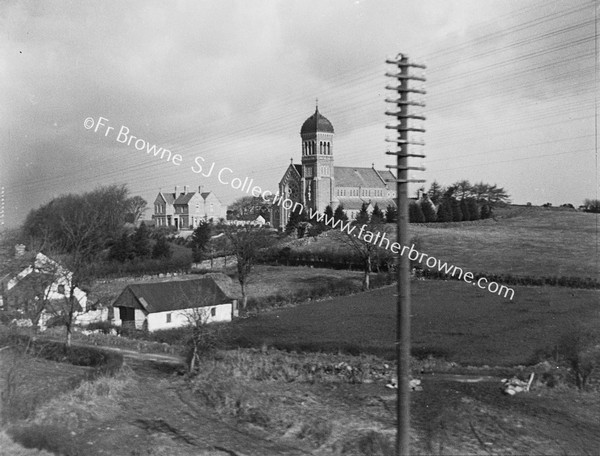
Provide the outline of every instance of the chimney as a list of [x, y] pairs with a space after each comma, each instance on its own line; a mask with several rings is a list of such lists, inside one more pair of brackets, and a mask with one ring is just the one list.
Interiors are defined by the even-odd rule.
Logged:
[[176, 198], [178, 195], [178, 186], [175, 186], [174, 191]]
[[183, 193], [184, 195], [188, 193], [188, 187], [186, 184], [184, 187]]
[[203, 187], [201, 184], [198, 188], [199, 195], [200, 193], [201, 195], [203, 191]]

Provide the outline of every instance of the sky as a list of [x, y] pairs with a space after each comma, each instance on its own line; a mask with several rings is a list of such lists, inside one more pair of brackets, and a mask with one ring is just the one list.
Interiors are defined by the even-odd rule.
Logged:
[[[142, 195], [151, 206], [159, 190], [172, 192], [175, 186], [213, 191], [225, 205], [247, 194], [219, 181], [218, 172], [226, 168], [221, 180], [253, 179], [254, 184], [274, 192], [290, 160], [301, 162], [300, 126], [318, 107], [335, 127], [333, 151], [336, 165], [384, 168], [394, 160], [384, 153], [394, 146], [384, 140], [394, 135], [385, 125], [394, 121], [383, 113], [392, 106], [384, 100], [395, 93], [384, 88], [393, 81], [384, 74], [395, 69], [384, 62], [400, 53], [428, 67], [415, 73], [424, 75], [426, 95], [414, 97], [424, 101], [424, 159], [414, 159], [412, 164], [427, 168], [412, 177], [447, 185], [460, 180], [493, 183], [505, 188], [515, 204], [581, 204], [585, 198], [598, 198], [597, 73], [595, 15], [599, 0], [317, 0], [61, 1], [2, 1], [0, 5], [0, 185], [3, 195], [0, 217], [7, 228], [21, 224], [28, 212], [60, 195], [91, 190], [101, 185], [126, 183], [132, 195]], [[153, 156], [152, 146], [172, 153]]]

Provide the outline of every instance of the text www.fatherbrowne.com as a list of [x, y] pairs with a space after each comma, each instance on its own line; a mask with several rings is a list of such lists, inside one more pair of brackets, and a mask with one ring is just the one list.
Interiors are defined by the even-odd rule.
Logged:
[[383, 233], [379, 232], [375, 233], [365, 229], [368, 225], [364, 224], [359, 228], [358, 233], [354, 233], [358, 226], [349, 221], [343, 221], [326, 215], [309, 208], [309, 218], [319, 223], [323, 223], [334, 228], [338, 228], [341, 232], [354, 236], [363, 241], [389, 250], [393, 253], [403, 255], [408, 254], [408, 258], [412, 261], [417, 261], [431, 269], [435, 268], [439, 271], [459, 280], [463, 280], [481, 289], [486, 289], [490, 292], [501, 296], [508, 297], [511, 301], [514, 296], [514, 289], [505, 286], [493, 281], [488, 281], [485, 277], [481, 277], [476, 280], [474, 274], [468, 271], [464, 272], [462, 268], [447, 263], [425, 253], [420, 252], [416, 249], [413, 243], [410, 247], [401, 245], [397, 242], [393, 242]]

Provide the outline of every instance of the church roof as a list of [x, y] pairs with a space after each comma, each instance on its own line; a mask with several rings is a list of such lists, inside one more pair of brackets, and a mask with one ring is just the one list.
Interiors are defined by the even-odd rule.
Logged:
[[302, 134], [319, 132], [334, 133], [333, 127], [330, 121], [321, 114], [319, 112], [317, 107], [314, 114], [309, 117], [302, 125], [300, 133]]
[[342, 167], [336, 166], [334, 169], [335, 183], [336, 187], [364, 187], [368, 188], [385, 187], [388, 179], [395, 179], [394, 175], [388, 170], [382, 171], [378, 171], [373, 168], [347, 167]]
[[360, 210], [363, 203], [370, 204], [372, 208], [377, 204], [379, 208], [384, 212], [388, 206], [396, 207], [396, 203], [394, 199], [390, 198], [377, 198], [343, 197], [337, 197], [338, 203], [343, 205], [344, 210]]

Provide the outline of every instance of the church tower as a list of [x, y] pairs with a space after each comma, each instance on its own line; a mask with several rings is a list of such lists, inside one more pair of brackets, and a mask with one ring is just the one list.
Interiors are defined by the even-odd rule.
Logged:
[[306, 209], [312, 208], [318, 212], [323, 212], [327, 205], [333, 204], [335, 183], [334, 178], [333, 153], [333, 142], [334, 130], [331, 122], [320, 113], [317, 104], [315, 113], [306, 120], [302, 126], [300, 132], [302, 140], [302, 200]]

